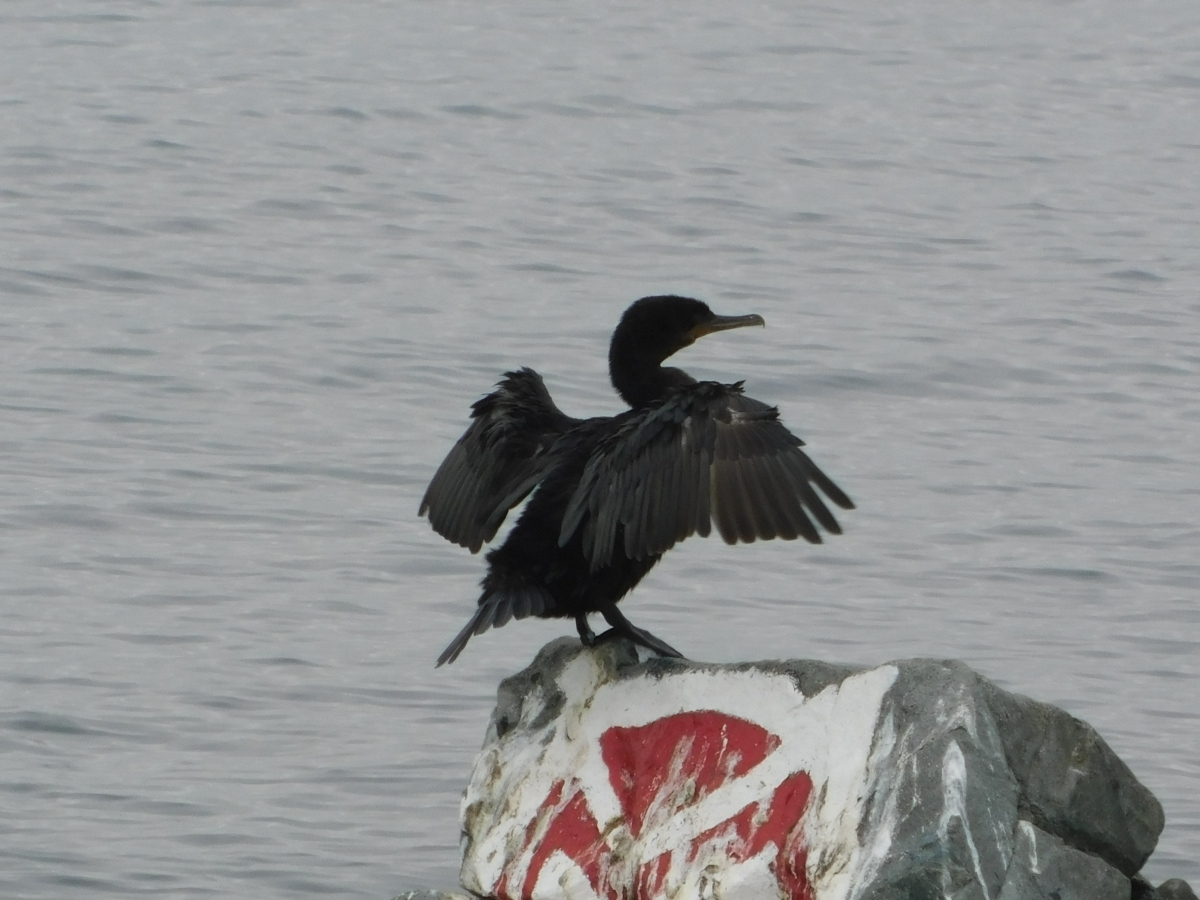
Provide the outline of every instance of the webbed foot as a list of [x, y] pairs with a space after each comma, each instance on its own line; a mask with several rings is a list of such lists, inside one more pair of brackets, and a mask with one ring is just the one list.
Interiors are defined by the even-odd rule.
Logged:
[[614, 605], [601, 608], [600, 612], [612, 627], [599, 638], [606, 639], [609, 635], [626, 637], [638, 645], [643, 646], [662, 656], [681, 659], [686, 659], [683, 654], [651, 633], [632, 624]]

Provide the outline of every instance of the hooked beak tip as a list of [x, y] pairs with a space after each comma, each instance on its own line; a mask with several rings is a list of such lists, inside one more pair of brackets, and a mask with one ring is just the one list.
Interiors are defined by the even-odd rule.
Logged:
[[690, 336], [695, 339], [715, 332], [750, 326], [760, 326], [765, 327], [765, 320], [758, 313], [739, 316], [716, 316], [710, 321], [697, 326], [693, 328]]

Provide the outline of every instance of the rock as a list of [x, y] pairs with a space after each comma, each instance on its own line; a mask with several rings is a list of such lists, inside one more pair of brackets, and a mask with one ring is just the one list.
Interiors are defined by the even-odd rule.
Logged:
[[1128, 876], [1136, 875], [1152, 851], [1165, 823], [1161, 807], [1089, 725], [1047, 704], [1005, 692], [979, 677], [982, 694], [1000, 729], [1008, 765], [1022, 786], [1020, 816], [1077, 847], [1109, 861]]
[[1146, 879], [1139, 875], [1134, 877], [1131, 900], [1197, 900], [1197, 896], [1188, 883], [1181, 879], [1171, 879], [1154, 888]]
[[1164, 881], [1156, 890], [1157, 896], [1162, 900], [1198, 900], [1197, 895], [1186, 881], [1177, 878]]
[[1131, 882], [1117, 869], [1080, 850], [1075, 849], [1027, 821], [1019, 819], [1013, 855], [998, 900], [1031, 900], [1037, 898], [1060, 900], [1131, 900]]
[[502, 682], [486, 740], [463, 801], [463, 886], [471, 893], [499, 899], [757, 900], [761, 898], [907, 900], [923, 897], [1124, 900], [1132, 895], [1130, 878], [1152, 850], [1164, 820], [1159, 804], [1089, 726], [1057, 709], [1002, 691], [960, 663], [913, 659], [866, 670], [803, 660], [717, 666], [657, 658], [639, 661], [636, 647], [618, 639], [587, 649], [571, 638], [545, 646], [530, 668]]

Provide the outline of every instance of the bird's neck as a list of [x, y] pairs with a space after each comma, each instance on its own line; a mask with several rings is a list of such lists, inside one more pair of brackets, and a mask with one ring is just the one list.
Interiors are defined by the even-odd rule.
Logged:
[[694, 379], [681, 369], [662, 366], [661, 362], [648, 359], [621, 359], [610, 356], [610, 378], [617, 393], [634, 409], [652, 405], [662, 400], [674, 389], [680, 386], [695, 383]]

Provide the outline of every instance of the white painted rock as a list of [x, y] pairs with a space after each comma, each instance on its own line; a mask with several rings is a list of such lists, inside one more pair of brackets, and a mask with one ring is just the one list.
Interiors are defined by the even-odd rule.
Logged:
[[505, 681], [462, 806], [464, 888], [476, 895], [507, 900], [730, 900], [954, 897], [1128, 900], [1132, 876], [1152, 850], [1163, 823], [1161, 808], [1090, 727], [1061, 711], [1002, 691], [959, 663], [915, 660], [862, 670], [803, 660], [722, 666], [656, 658], [639, 663], [632, 644], [612, 640], [590, 650], [564, 638], [545, 647], [529, 669]]

